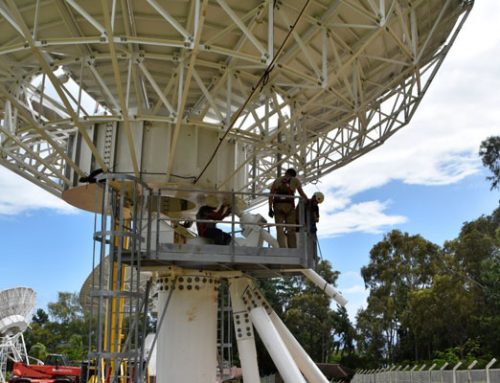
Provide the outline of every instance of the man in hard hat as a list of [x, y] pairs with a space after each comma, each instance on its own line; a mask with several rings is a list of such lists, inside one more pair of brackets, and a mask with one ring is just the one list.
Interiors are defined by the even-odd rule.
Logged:
[[206, 199], [205, 205], [201, 206], [196, 215], [198, 235], [201, 237], [209, 239], [216, 245], [229, 245], [232, 236], [216, 227], [216, 222], [200, 222], [198, 221], [209, 220], [218, 221], [222, 220], [231, 214], [231, 207], [223, 203], [219, 208], [219, 202], [215, 196], [210, 195]]
[[285, 236], [285, 226], [279, 226], [284, 224], [291, 225], [295, 225], [295, 201], [294, 197], [296, 190], [304, 200], [308, 200], [307, 195], [303, 191], [300, 180], [296, 176], [296, 171], [290, 167], [285, 173], [285, 175], [277, 178], [272, 185], [269, 198], [269, 215], [271, 218], [275, 217], [277, 235], [277, 239], [280, 247], [297, 248], [295, 229], [292, 227], [287, 227]]
[[[319, 192], [315, 192], [310, 200], [304, 202], [304, 225], [310, 234], [315, 234], [317, 231], [317, 227], [316, 225], [319, 221], [320, 216], [319, 211], [319, 206], [324, 200], [324, 194], [318, 191]], [[296, 220], [297, 224], [299, 223], [300, 207], [299, 205], [296, 210]]]
[[[309, 251], [311, 252], [314, 260], [317, 261], [317, 238], [316, 234], [317, 230], [317, 224], [319, 221], [320, 216], [319, 211], [319, 206], [324, 200], [324, 194], [318, 191], [314, 193], [311, 199], [300, 203], [296, 210], [296, 222], [298, 225], [303, 224], [303, 229], [299, 227], [297, 229], [297, 233], [301, 230], [305, 229]], [[303, 222], [300, 222], [300, 214], [304, 214]]]

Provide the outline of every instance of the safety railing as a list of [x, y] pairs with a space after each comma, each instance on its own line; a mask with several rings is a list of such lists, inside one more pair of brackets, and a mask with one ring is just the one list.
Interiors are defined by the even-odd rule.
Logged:
[[474, 369], [477, 361], [472, 362], [467, 366], [463, 366], [462, 361], [453, 366], [449, 366], [447, 363], [442, 366], [438, 367], [434, 364], [427, 369], [425, 365], [421, 366], [390, 367], [373, 370], [363, 370], [357, 371], [350, 383], [493, 383], [500, 382], [500, 369], [492, 369], [491, 367], [497, 362], [494, 357], [483, 369]]
[[[275, 223], [259, 214], [248, 211], [247, 201], [257, 198], [268, 199], [269, 194], [219, 191], [185, 188], [160, 188], [154, 189], [131, 176], [118, 174], [101, 174], [96, 179], [99, 186], [97, 200], [107, 203], [110, 195], [116, 195], [114, 202], [103, 208], [103, 215], [121, 214], [120, 220], [125, 223], [123, 235], [118, 235], [111, 226], [97, 231], [93, 237], [99, 242], [108, 245], [120, 238], [122, 242], [126, 237], [135, 244], [132, 252], [124, 248], [119, 251], [119, 257], [126, 263], [142, 262], [143, 266], [149, 266], [175, 264], [181, 266], [209, 269], [265, 270], [275, 272], [281, 269], [305, 269], [314, 268], [316, 261], [316, 236], [309, 228], [311, 219], [306, 219], [308, 215], [299, 197], [286, 195], [280, 197], [293, 198], [294, 204], [288, 209], [290, 217], [298, 217]], [[198, 214], [202, 206], [206, 205], [209, 197], [216, 200], [215, 205], [220, 206], [224, 204], [229, 208], [229, 215], [224, 219], [211, 219]], [[217, 227], [231, 239], [223, 245], [199, 236], [195, 228], [203, 224]], [[290, 246], [280, 246], [273, 233], [285, 232], [281, 239], [286, 238]], [[132, 225], [128, 225], [129, 216], [133, 216]], [[128, 227], [133, 228], [133, 236]]]
[[[299, 197], [285, 196], [294, 199], [294, 207], [291, 213], [298, 218], [291, 223], [275, 222], [258, 214], [247, 211], [245, 202], [250, 198], [269, 198], [268, 194], [247, 193], [171, 188], [161, 188], [153, 193], [151, 198], [152, 204], [148, 207], [152, 212], [152, 226], [153, 240], [149, 260], [150, 264], [162, 264], [170, 262], [187, 266], [219, 267], [243, 269], [247, 267], [271, 269], [310, 268], [314, 267], [316, 258], [316, 235], [309, 230], [307, 213]], [[216, 226], [231, 238], [227, 245], [215, 244], [213, 240], [205, 237], [200, 238], [195, 227], [208, 224]], [[230, 214], [224, 219], [207, 219], [197, 214], [202, 206], [206, 205], [206, 198], [215, 199], [214, 210], [225, 204]], [[295, 247], [280, 247], [273, 234], [282, 229], [288, 242], [296, 240]]]

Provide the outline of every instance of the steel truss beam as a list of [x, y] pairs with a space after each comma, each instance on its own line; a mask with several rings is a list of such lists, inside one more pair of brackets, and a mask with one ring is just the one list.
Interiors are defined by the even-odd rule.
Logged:
[[[91, 2], [74, 0], [34, 1], [32, 5], [20, 7], [12, 0], [0, 3], [0, 29], [7, 36], [0, 49], [0, 90], [2, 121], [0, 128], [0, 150], [2, 163], [57, 195], [70, 184], [67, 171], [84, 173], [67, 153], [76, 133], [80, 134], [100, 167], [106, 168], [103, 154], [96, 148], [88, 132], [93, 123], [120, 122], [126, 131], [133, 172], [140, 172], [129, 123], [136, 121], [168, 123], [174, 128], [168, 156], [164, 160], [167, 165], [167, 176], [171, 173], [180, 132], [188, 125], [219, 132], [229, 129], [227, 137], [244, 148], [247, 159], [218, 186], [225, 188], [243, 171], [250, 177], [241, 188], [256, 191], [264, 190], [282, 167], [295, 166], [305, 182], [312, 182], [376, 147], [409, 122], [471, 9], [471, 2], [463, 1], [459, 7], [450, 1], [412, 1], [388, 0], [384, 2], [336, 0], [324, 3], [314, 2], [284, 47], [284, 52], [268, 72], [263, 85], [232, 127], [232, 115], [244, 104], [282, 42], [303, 3], [299, 1], [271, 1], [242, 3], [230, 0], [191, 0], [182, 11], [153, 0], [144, 0], [140, 12], [130, 0]], [[46, 11], [54, 2], [60, 18], [46, 19]], [[168, 33], [147, 28], [146, 23], [168, 28]], [[70, 82], [62, 81], [56, 68], [62, 68]], [[89, 95], [99, 107], [92, 113]], [[42, 83], [37, 87], [32, 79], [41, 75]]]

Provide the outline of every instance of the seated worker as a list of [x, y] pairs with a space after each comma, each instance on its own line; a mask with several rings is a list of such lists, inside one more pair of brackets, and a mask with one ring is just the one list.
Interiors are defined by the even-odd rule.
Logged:
[[286, 238], [284, 227], [278, 225], [283, 224], [295, 225], [295, 206], [294, 199], [295, 191], [298, 191], [301, 197], [307, 200], [308, 198], [302, 189], [301, 183], [296, 177], [296, 171], [291, 168], [286, 171], [284, 176], [277, 178], [272, 185], [269, 198], [269, 217], [275, 217], [278, 244], [283, 248], [296, 248], [296, 230], [292, 227], [288, 227], [286, 231]]
[[[205, 205], [200, 207], [196, 215], [196, 220], [222, 220], [230, 214], [232, 213], [229, 205], [222, 204], [218, 210], [217, 208], [219, 204], [216, 198], [212, 196], [208, 196]], [[229, 245], [232, 236], [217, 228], [215, 222], [197, 222], [198, 236], [212, 240], [215, 245]]]

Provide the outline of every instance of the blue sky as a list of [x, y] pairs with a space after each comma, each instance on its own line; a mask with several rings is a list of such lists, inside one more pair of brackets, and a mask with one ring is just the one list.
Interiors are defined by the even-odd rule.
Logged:
[[[480, 142], [488, 136], [500, 134], [500, 0], [482, 0], [477, 2], [468, 20], [410, 124], [392, 137], [382, 146], [324, 178], [316, 186], [310, 185], [305, 188], [308, 195], [319, 189], [327, 196], [321, 207], [320, 240], [323, 254], [341, 273], [339, 288], [349, 301], [348, 310], [352, 318], [365, 301], [367, 295], [359, 273], [361, 267], [367, 264], [371, 247], [382, 238], [384, 233], [396, 229], [423, 236], [440, 245], [445, 241], [456, 237], [463, 222], [491, 212], [499, 203], [500, 193], [491, 190], [477, 154]], [[21, 286], [33, 287], [38, 293], [38, 307], [56, 299], [58, 291], [78, 291], [91, 268], [92, 250], [93, 215], [77, 211], [4, 168], [0, 168], [0, 289]]]

